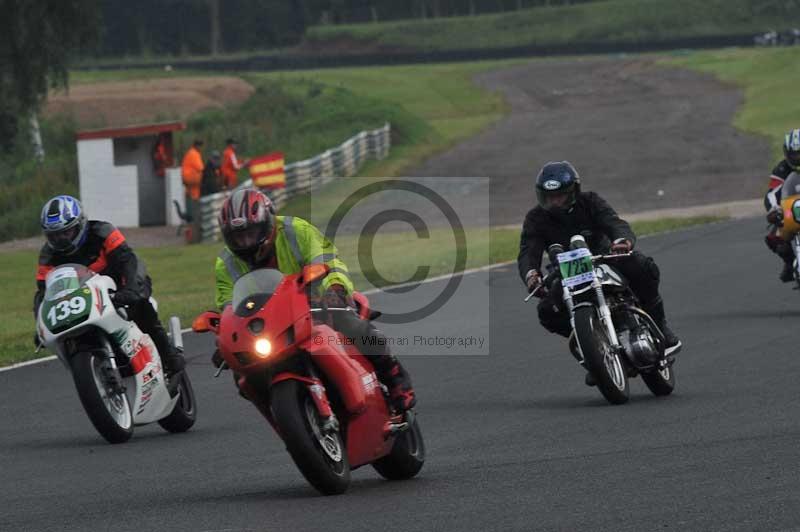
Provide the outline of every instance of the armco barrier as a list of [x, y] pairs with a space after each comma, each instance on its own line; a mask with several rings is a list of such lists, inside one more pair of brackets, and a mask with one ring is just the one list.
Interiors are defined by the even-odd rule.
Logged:
[[[388, 123], [379, 129], [361, 132], [337, 147], [326, 151], [310, 159], [286, 165], [286, 187], [267, 193], [277, 208], [282, 207], [288, 199], [296, 195], [313, 191], [337, 177], [348, 177], [354, 175], [368, 159], [383, 159], [388, 155], [391, 145], [391, 127]], [[199, 217], [197, 229], [203, 241], [217, 240], [219, 233], [217, 215], [222, 204], [230, 192], [221, 192], [203, 197], [199, 200]], [[252, 186], [252, 180], [248, 179], [239, 188]]]

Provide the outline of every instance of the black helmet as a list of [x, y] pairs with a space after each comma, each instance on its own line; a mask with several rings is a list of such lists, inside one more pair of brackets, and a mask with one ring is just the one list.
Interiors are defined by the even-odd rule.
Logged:
[[539, 205], [546, 210], [555, 213], [567, 213], [571, 211], [575, 204], [577, 196], [580, 191], [580, 178], [574, 167], [567, 161], [560, 162], [550, 162], [544, 165], [537, 177], [535, 186]]

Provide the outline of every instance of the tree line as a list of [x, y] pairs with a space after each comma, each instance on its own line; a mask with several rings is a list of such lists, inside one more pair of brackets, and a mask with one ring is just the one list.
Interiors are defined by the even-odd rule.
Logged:
[[102, 5], [102, 28], [97, 53], [102, 56], [185, 55], [229, 53], [292, 46], [302, 41], [306, 28], [313, 25], [363, 23], [417, 18], [421, 19], [496, 13], [547, 5], [566, 5], [597, 0], [136, 0], [103, 0]]
[[38, 137], [37, 112], [50, 87], [66, 86], [69, 61], [79, 56], [85, 58], [104, 57], [218, 54], [286, 47], [301, 43], [308, 26], [324, 24], [366, 23], [415, 18], [421, 19], [503, 12], [539, 6], [572, 4], [599, 0], [135, 0], [0, 0], [0, 107], [0, 156], [13, 150], [20, 135], [27, 137], [29, 126]]

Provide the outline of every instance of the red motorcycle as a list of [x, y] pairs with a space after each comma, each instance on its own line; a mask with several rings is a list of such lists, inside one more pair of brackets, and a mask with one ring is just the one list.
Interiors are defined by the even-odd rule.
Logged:
[[[412, 410], [401, 414], [392, 408], [386, 388], [378, 381], [372, 364], [347, 339], [328, 324], [332, 312], [353, 312], [345, 309], [310, 308], [321, 279], [328, 273], [327, 265], [307, 265], [302, 273], [285, 276], [275, 269], [257, 269], [243, 276], [234, 285], [232, 302], [222, 313], [206, 312], [197, 317], [192, 325], [195, 332], [213, 331], [217, 336], [218, 348], [226, 366], [232, 370], [240, 393], [255, 405], [283, 440], [293, 460], [306, 479], [323, 494], [341, 494], [349, 487], [350, 470], [370, 463], [382, 477], [392, 480], [407, 479], [416, 475], [424, 465], [425, 449], [422, 435]], [[364, 295], [354, 294], [357, 310], [363, 319], [375, 318]]]

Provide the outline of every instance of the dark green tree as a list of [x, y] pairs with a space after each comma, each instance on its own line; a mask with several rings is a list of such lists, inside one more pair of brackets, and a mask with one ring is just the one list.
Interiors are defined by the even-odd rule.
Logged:
[[46, 97], [49, 88], [67, 87], [69, 61], [75, 54], [85, 50], [94, 43], [99, 25], [99, 9], [97, 0], [0, 0], [0, 69], [0, 136], [0, 145], [6, 152], [13, 147], [13, 136], [2, 135], [27, 127], [28, 117], [35, 116]]

